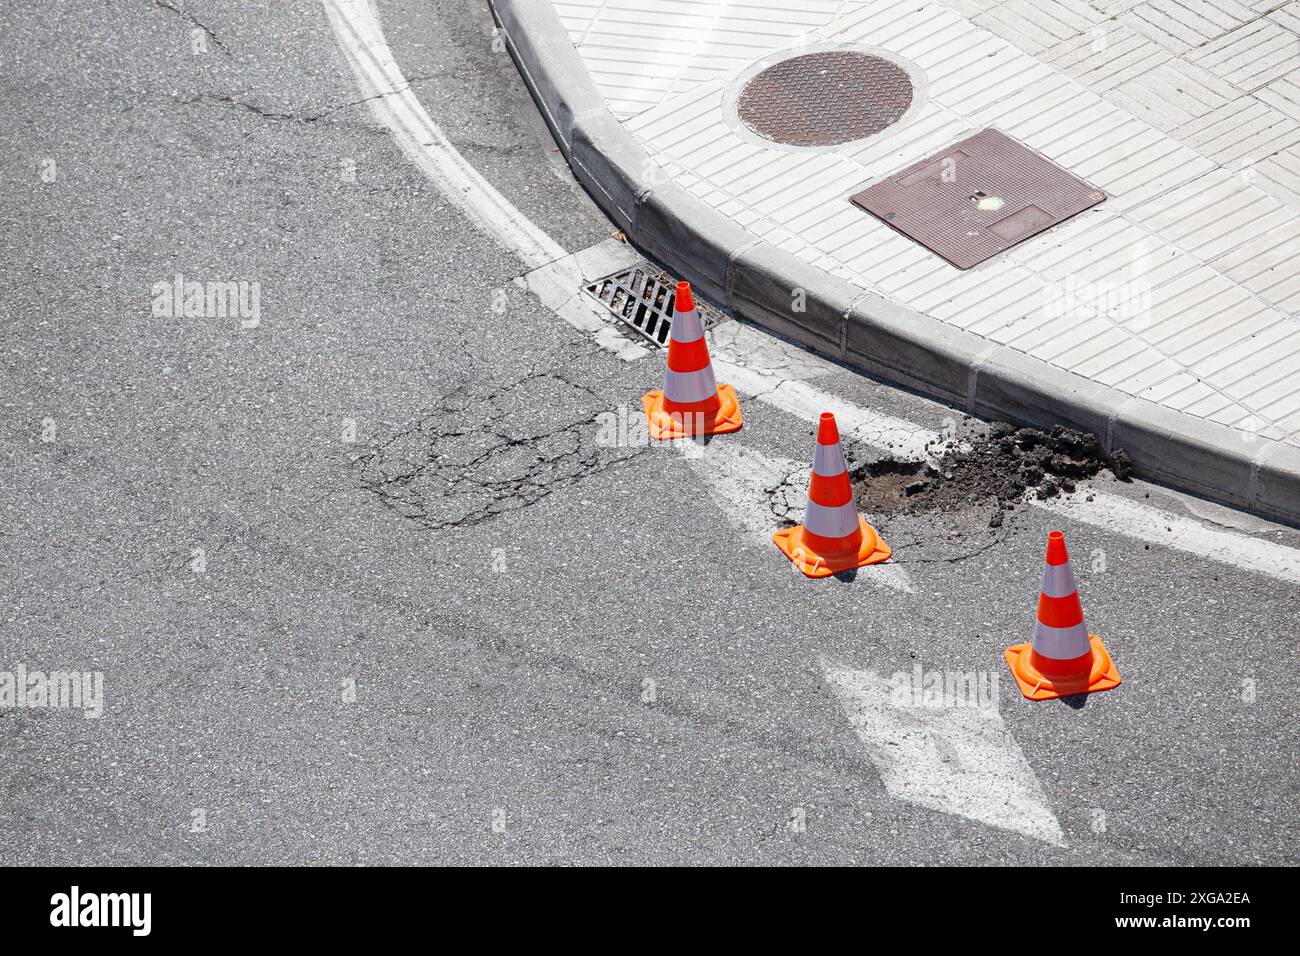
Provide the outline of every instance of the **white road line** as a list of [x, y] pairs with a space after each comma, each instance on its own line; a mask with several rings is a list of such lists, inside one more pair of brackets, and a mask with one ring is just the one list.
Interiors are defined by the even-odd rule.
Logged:
[[847, 402], [811, 384], [808, 380], [831, 375], [840, 369], [816, 354], [785, 342], [743, 323], [729, 322], [712, 329], [708, 336], [710, 353], [718, 380], [728, 382], [744, 393], [804, 420], [815, 423], [823, 411], [835, 414], [841, 433], [847, 441], [862, 443], [893, 455], [919, 460], [927, 459], [926, 444], [939, 441], [939, 433], [908, 421]]
[[[995, 711], [972, 708], [903, 708], [890, 703], [890, 683], [872, 672], [823, 666], [825, 674], [893, 797], [1064, 846], [1060, 828], [1025, 757]], [[594, 336], [600, 344], [626, 359], [647, 354], [604, 322], [579, 289], [583, 282], [631, 263], [632, 250], [602, 244], [571, 256], [495, 190], [456, 150], [425, 111], [393, 57], [368, 0], [322, 0], [338, 42], [376, 118], [391, 131], [403, 151], [476, 226], [517, 255], [530, 271], [517, 281], [570, 324]], [[913, 423], [854, 405], [806, 382], [835, 368], [814, 356], [778, 356], [782, 368], [763, 368], [763, 355], [783, 351], [770, 343], [744, 348], [764, 337], [739, 325], [714, 337], [717, 376], [758, 400], [811, 423], [821, 411], [834, 411], [845, 437], [900, 457], [925, 459], [927, 444], [940, 436]], [[1300, 581], [1300, 556], [1293, 549], [1215, 529], [1098, 491], [1090, 503], [1032, 502], [1040, 507], [1154, 543], [1196, 553], [1290, 581]], [[768, 481], [779, 473], [783, 482], [794, 460], [767, 459], [738, 443], [727, 451], [705, 456], [711, 465], [700, 474], [721, 473], [710, 489], [743, 531], [767, 545]], [[914, 590], [903, 568], [891, 577], [875, 569], [869, 579], [906, 591]], [[749, 502], [742, 511], [731, 506], [737, 499]], [[609, 261], [621, 263], [598, 274]]]
[[445, 197], [465, 213], [478, 227], [496, 239], [503, 248], [513, 251], [529, 268], [536, 268], [567, 255], [564, 249], [502, 196], [459, 153], [425, 111], [393, 57], [368, 0], [323, 0], [331, 25], [361, 89], [377, 119], [390, 129], [403, 151], [439, 188]]
[[1055, 499], [1032, 502], [1036, 506], [1066, 518], [1157, 545], [1177, 550], [1300, 585], [1300, 551], [1271, 541], [1209, 527], [1196, 520], [1171, 514], [1117, 495], [1093, 492], [1094, 500], [1090, 503], [1076, 495], [1073, 500]]
[[750, 543], [775, 550], [771, 536], [780, 526], [777, 514], [772, 510], [774, 496], [778, 489], [801, 470], [800, 463], [792, 459], [768, 456], [739, 442], [715, 441], [704, 447], [683, 442], [673, 443], [682, 449], [684, 458], [701, 479], [706, 490], [732, 527], [743, 533]]
[[611, 258], [605, 243], [571, 255], [508, 201], [457, 151], [423, 107], [391, 53], [369, 0], [322, 0], [341, 49], [376, 119], [388, 128], [405, 154], [478, 228], [518, 256], [531, 271], [515, 282], [532, 292], [572, 326], [590, 334], [601, 347], [628, 361], [645, 356], [648, 350], [627, 339], [600, 317], [594, 303], [585, 302], [579, 291], [583, 280], [601, 277], [585, 271], [591, 262]]
[[872, 671], [841, 668], [822, 663], [823, 673], [877, 770], [890, 797], [1015, 832], [1058, 846], [1066, 846], [1062, 829], [1021, 749], [994, 708], [901, 704], [893, 697], [895, 684]]
[[[752, 544], [779, 557], [771, 536], [780, 526], [780, 518], [787, 517], [795, 521], [801, 521], [812, 465], [786, 458], [769, 456], [736, 441], [714, 441], [705, 446], [682, 442], [676, 443], [729, 523]], [[854, 581], [914, 594], [915, 589], [906, 569], [896, 564], [885, 563], [863, 569]], [[795, 566], [790, 564], [791, 571], [797, 573]]]
[[603, 313], [603, 308], [581, 289], [587, 283], [642, 262], [644, 258], [627, 244], [611, 238], [574, 254], [556, 260], [515, 279], [516, 284], [534, 294], [541, 302], [574, 327], [593, 335], [599, 345], [625, 361], [639, 359], [649, 354], [649, 349], [629, 339], [612, 326]]
[[793, 379], [784, 379], [735, 364], [724, 354], [713, 359], [717, 381], [731, 383], [740, 391], [810, 423], [815, 423], [822, 412], [832, 411], [845, 441], [862, 443], [890, 454], [909, 459], [927, 460], [926, 443], [940, 440], [939, 434], [907, 421], [861, 407], [832, 395], [806, 382]]
[[[423, 108], [394, 59], [368, 0], [322, 0], [340, 45], [376, 118], [389, 128], [405, 153], [476, 225], [518, 256], [534, 272], [555, 264], [553, 269], [527, 276], [522, 284], [540, 296], [570, 324], [593, 334], [601, 345], [628, 360], [645, 354], [590, 312], [572, 283], [574, 267], [586, 251], [569, 258], [565, 250], [495, 190], [456, 150]], [[1218, 530], [1115, 495], [1094, 491], [1093, 502], [1030, 501], [1036, 506], [1150, 543], [1196, 554], [1293, 583], [1300, 582], [1300, 551], [1265, 540]], [[809, 422], [825, 409], [835, 413], [847, 438], [902, 457], [924, 459], [925, 445], [939, 435], [912, 423], [851, 404], [803, 381], [748, 366], [746, 355], [736, 355], [725, 345], [713, 360], [720, 380], [729, 381], [744, 393]], [[831, 370], [831, 365], [809, 355], [810, 364]]]

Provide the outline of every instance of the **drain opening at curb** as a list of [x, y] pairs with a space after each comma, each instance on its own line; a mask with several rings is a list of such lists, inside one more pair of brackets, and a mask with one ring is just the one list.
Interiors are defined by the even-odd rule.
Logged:
[[[658, 347], [666, 347], [670, 333], [675, 296], [676, 280], [662, 272], [643, 267], [634, 267], [597, 280], [585, 286], [584, 291], [598, 301], [618, 320]], [[727, 315], [697, 299], [696, 304], [706, 331], [725, 321]]]

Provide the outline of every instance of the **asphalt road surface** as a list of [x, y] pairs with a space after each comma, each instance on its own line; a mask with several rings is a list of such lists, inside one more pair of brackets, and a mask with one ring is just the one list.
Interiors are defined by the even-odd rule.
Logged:
[[[1147, 485], [1097, 477], [1056, 510], [1025, 503], [991, 529], [989, 502], [876, 520], [897, 565], [821, 582], [805, 579], [764, 539], [803, 488], [820, 403], [829, 397], [866, 423], [845, 444], [851, 462], [866, 463], [932, 433], [965, 435], [961, 414], [815, 359], [734, 319], [719, 328], [718, 352], [749, 373], [744, 430], [698, 449], [654, 446], [601, 431], [638, 418], [642, 392], [660, 386], [663, 354], [577, 328], [514, 280], [537, 269], [482, 221], [473, 192], [410, 159], [354, 72], [330, 8], [315, 0], [273, 3], [12, 1], [0, 11], [3, 339], [0, 355], [0, 671], [103, 673], [102, 717], [53, 706], [0, 706], [0, 863], [844, 863], [1151, 864], [1294, 863], [1300, 534]], [[470, 168], [560, 249], [635, 259], [570, 176], [480, 1], [378, 0], [378, 23], [412, 94]], [[1006, 671], [1001, 649], [1030, 637], [1046, 532], [1066, 531], [1091, 629], [1103, 636], [1126, 682], [1115, 691], [1069, 702], [1025, 702]], [[975, 674], [994, 694], [986, 708], [908, 708], [882, 702], [881, 682], [912, 673]], [[179, 281], [241, 284], [243, 311], [190, 313], [168, 297]]]

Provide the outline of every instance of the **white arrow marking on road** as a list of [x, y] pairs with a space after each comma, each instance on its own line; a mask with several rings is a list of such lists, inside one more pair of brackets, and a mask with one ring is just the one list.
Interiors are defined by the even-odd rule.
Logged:
[[865, 745], [888, 793], [894, 798], [1021, 834], [1058, 846], [1067, 845], [1061, 829], [1026, 758], [994, 707], [902, 706], [891, 700], [891, 682], [872, 671], [837, 668], [822, 662], [824, 676], [845, 709], [850, 724]]

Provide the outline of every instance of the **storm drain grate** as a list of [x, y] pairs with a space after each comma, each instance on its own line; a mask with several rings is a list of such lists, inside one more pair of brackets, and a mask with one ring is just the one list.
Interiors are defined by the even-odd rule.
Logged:
[[[585, 285], [585, 291], [603, 305], [619, 320], [658, 346], [665, 347], [668, 341], [675, 295], [676, 281], [666, 274], [635, 266]], [[727, 319], [723, 313], [696, 299], [704, 329], [710, 329]]]

